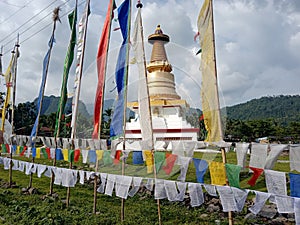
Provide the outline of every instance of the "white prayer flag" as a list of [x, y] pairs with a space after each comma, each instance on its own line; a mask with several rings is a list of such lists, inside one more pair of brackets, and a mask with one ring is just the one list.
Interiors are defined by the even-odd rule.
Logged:
[[264, 168], [265, 166], [267, 156], [267, 152], [268, 146], [267, 144], [253, 143], [252, 142], [251, 151], [249, 166], [251, 167], [258, 168]]
[[289, 156], [290, 162], [290, 169], [291, 171], [295, 170], [299, 172], [300, 172], [300, 146], [299, 144], [297, 145], [290, 145], [290, 152]]

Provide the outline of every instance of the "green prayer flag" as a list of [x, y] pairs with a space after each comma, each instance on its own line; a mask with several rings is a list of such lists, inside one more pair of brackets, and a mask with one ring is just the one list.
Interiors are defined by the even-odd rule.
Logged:
[[240, 188], [240, 174], [241, 166], [232, 164], [228, 164], [226, 163], [225, 165], [227, 177], [228, 181], [230, 186], [238, 188]]
[[47, 159], [48, 159], [48, 155], [45, 148], [41, 148], [41, 152], [42, 152], [44, 158]]
[[7, 153], [6, 145], [4, 144], [2, 144], [2, 153]]
[[61, 120], [63, 114], [67, 99], [67, 86], [69, 71], [73, 61], [74, 57], [74, 50], [76, 43], [76, 30], [77, 10], [77, 6], [76, 6], [73, 12], [68, 15], [70, 27], [71, 29], [71, 36], [66, 56], [64, 64], [63, 78], [61, 90], [61, 94], [57, 112], [56, 117], [55, 130], [54, 135], [55, 137], [59, 133]]
[[72, 150], [68, 150], [68, 162], [74, 162], [74, 150], [70, 149]]
[[104, 150], [103, 157], [103, 161], [104, 165], [110, 165], [114, 162], [113, 161], [111, 157], [111, 151], [109, 150]]
[[156, 171], [158, 173], [165, 161], [166, 157], [166, 156], [165, 152], [163, 152], [155, 151], [154, 154], [154, 159]]

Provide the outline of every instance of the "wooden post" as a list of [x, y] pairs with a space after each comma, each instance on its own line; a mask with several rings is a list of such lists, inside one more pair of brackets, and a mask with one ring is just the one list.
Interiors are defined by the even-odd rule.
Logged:
[[[222, 160], [225, 165], [226, 162], [226, 152], [224, 147], [222, 147], [221, 150], [222, 156]], [[233, 220], [232, 213], [230, 210], [228, 213], [228, 219], [229, 225], [233, 225]], [[229, 185], [228, 180], [226, 175], [226, 185]]]

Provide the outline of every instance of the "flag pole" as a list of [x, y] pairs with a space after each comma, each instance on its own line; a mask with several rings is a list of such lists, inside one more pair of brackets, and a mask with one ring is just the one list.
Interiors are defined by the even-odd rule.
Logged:
[[[150, 136], [151, 144], [147, 143], [146, 142], [147, 147], [150, 147], [151, 151], [154, 168], [154, 177], [156, 180], [157, 176], [157, 172], [155, 167], [154, 148], [153, 126], [152, 123], [151, 106], [150, 102], [148, 85], [147, 76], [146, 61], [144, 52], [144, 43], [143, 28], [141, 14], [141, 10], [143, 6], [143, 5], [140, 0], [138, 0], [137, 3], [136, 7], [138, 8], [138, 12], [139, 18], [138, 18], [140, 25], [140, 33], [139, 33], [135, 35], [140, 35], [141, 41], [141, 46], [140, 46], [143, 53], [142, 56], [142, 62], [138, 62], [138, 66], [142, 65], [141, 66], [140, 71], [142, 71], [140, 75], [140, 79], [145, 81], [144, 83], [139, 85], [139, 92], [144, 88], [146, 88], [146, 95], [145, 97], [142, 93], [139, 93], [139, 95], [143, 95], [138, 98], [147, 97], [147, 104], [139, 104], [139, 109], [140, 115], [147, 114], [143, 111], [148, 111], [147, 116], [150, 118], [147, 118], [148, 123], [144, 126], [141, 126], [142, 134], [144, 133], [143, 130], [148, 129], [149, 129], [151, 137]], [[162, 224], [161, 216], [161, 212], [160, 201], [161, 200], [157, 199], [157, 209], [159, 224]], [[144, 135], [142, 135], [142, 139], [143, 141], [147, 141], [148, 137], [147, 135], [146, 140]], [[140, 49], [136, 49], [137, 52]], [[144, 106], [143, 110], [142, 106]]]
[[[53, 10], [53, 25], [51, 38], [49, 42], [49, 46], [48, 55], [46, 63], [44, 70], [44, 79], [42, 78], [41, 90], [40, 95], [40, 101], [38, 107], [38, 113], [37, 115], [35, 127], [33, 128], [35, 133], [34, 138], [32, 143], [34, 148], [36, 147], [36, 141], [38, 134], [39, 120], [41, 113], [43, 100], [44, 98], [44, 94], [46, 83], [48, 72], [50, 61], [51, 54], [53, 46], [54, 39], [54, 35], [56, 28], [56, 22], [59, 21], [60, 21], [59, 16], [59, 7]], [[30, 173], [29, 189], [30, 188], [32, 187], [32, 173]], [[34, 163], [35, 157], [32, 157], [32, 163]]]
[[[56, 116], [55, 130], [54, 134], [55, 138], [56, 148], [58, 147], [58, 140], [60, 133], [60, 127], [63, 114], [65, 106], [67, 99], [67, 84], [69, 72], [71, 66], [73, 61], [74, 55], [74, 50], [76, 39], [76, 31], [77, 9], [77, 0], [76, 1], [75, 8], [72, 13], [69, 14], [69, 23], [71, 30], [71, 32], [69, 44], [64, 64], [63, 78], [62, 82], [61, 93], [58, 109]], [[53, 187], [55, 176], [54, 172], [52, 172], [51, 180], [50, 185], [50, 196], [53, 192]], [[53, 161], [53, 166], [56, 166], [56, 150], [55, 152], [55, 157]]]
[[[214, 23], [214, 15], [213, 4], [213, 0], [210, 0], [212, 15], [212, 34], [214, 50], [213, 51], [213, 59], [215, 68], [215, 72], [216, 80], [217, 81], [217, 71], [216, 59], [215, 42]], [[215, 84], [215, 89], [217, 97], [217, 103], [218, 109], [217, 107], [218, 113], [218, 117], [219, 129], [221, 141], [225, 140], [224, 139], [223, 133], [221, 120], [220, 105], [218, 87], [218, 81]], [[227, 163], [226, 156], [226, 152], [224, 147], [221, 147], [222, 159], [222, 160], [224, 164]], [[233, 225], [233, 222], [232, 211], [228, 211], [228, 219], [229, 225]], [[226, 175], [226, 185], [230, 184], [228, 182], [227, 176]]]
[[[93, 138], [100, 140], [101, 134], [101, 128], [103, 108], [103, 95], [105, 88], [105, 81], [107, 65], [107, 58], [109, 47], [109, 43], [111, 32], [111, 23], [113, 16], [113, 12], [115, 4], [114, 0], [110, 0], [106, 17], [100, 40], [97, 56], [97, 63], [98, 81], [98, 85], [96, 94], [94, 114], [94, 125]], [[93, 213], [96, 214], [97, 200], [97, 189], [98, 177], [96, 172], [94, 179], [94, 190]], [[98, 167], [98, 160], [97, 158], [95, 169], [97, 173]], [[102, 52], [102, 46], [106, 50], [104, 55]], [[98, 112], [97, 107], [100, 107]], [[96, 117], [99, 117], [97, 122]], [[107, 39], [106, 37], [107, 34]]]

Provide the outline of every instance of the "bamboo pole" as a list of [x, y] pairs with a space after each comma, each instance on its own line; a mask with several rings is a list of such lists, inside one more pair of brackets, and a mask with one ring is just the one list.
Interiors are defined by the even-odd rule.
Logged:
[[[132, 5], [131, 0], [129, 0], [129, 8], [128, 19], [127, 23], [128, 29], [127, 33], [128, 35], [128, 40], [126, 45], [127, 50], [126, 55], [127, 53], [125, 65], [126, 70], [125, 71], [125, 75], [124, 94], [124, 99], [123, 118], [123, 152], [125, 151], [126, 145], [126, 118], [127, 102], [128, 82], [128, 71], [129, 65], [128, 67], [129, 61], [129, 48], [130, 42], [129, 40], [131, 28], [131, 7]], [[120, 214], [121, 221], [123, 224], [125, 217], [125, 199], [121, 198], [121, 216]], [[125, 174], [125, 160], [126, 159], [122, 158], [122, 176], [126, 175]]]

